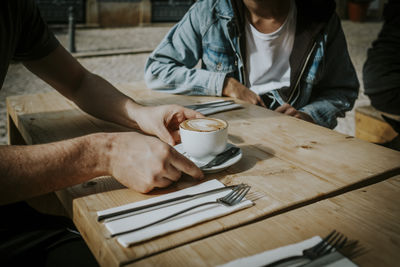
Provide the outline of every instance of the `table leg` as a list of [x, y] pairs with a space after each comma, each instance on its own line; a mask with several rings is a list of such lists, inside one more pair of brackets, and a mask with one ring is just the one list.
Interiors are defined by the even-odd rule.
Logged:
[[11, 145], [26, 145], [26, 143], [18, 129], [14, 121], [11, 116], [7, 113], [7, 126], [8, 140], [8, 144]]

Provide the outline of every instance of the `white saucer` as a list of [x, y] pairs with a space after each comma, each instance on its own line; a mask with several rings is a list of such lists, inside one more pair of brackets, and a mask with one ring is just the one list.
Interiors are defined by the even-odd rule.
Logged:
[[[225, 162], [219, 165], [208, 168], [201, 169], [206, 173], [212, 173], [219, 172], [231, 166], [239, 161], [242, 157], [242, 152], [240, 148], [239, 154]], [[200, 167], [205, 165], [206, 164], [214, 158], [214, 156], [208, 157], [210, 158], [205, 158], [200, 160], [192, 157], [187, 154], [183, 149], [183, 144], [179, 144], [174, 146], [175, 149], [180, 153], [189, 159], [196, 164], [196, 166]], [[229, 142], [226, 147], [227, 150], [231, 147], [237, 147]]]

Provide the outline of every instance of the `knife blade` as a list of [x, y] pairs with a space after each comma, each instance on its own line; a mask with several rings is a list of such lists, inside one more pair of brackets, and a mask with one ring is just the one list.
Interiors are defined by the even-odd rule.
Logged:
[[185, 105], [186, 108], [195, 109], [199, 109], [203, 108], [214, 107], [226, 105], [234, 104], [234, 101], [232, 100], [216, 100], [218, 101], [214, 101], [203, 103], [189, 105]]
[[135, 212], [151, 208], [158, 206], [163, 206], [163, 205], [172, 203], [178, 201], [190, 198], [197, 197], [205, 196], [205, 195], [222, 191], [238, 186], [239, 185], [230, 185], [232, 186], [227, 186], [215, 189], [210, 190], [203, 192], [194, 194], [190, 194], [177, 197], [160, 201], [153, 203], [141, 206], [113, 212], [107, 214], [99, 215], [98, 214], [97, 220], [100, 221], [111, 218], [126, 214]]
[[225, 162], [239, 154], [240, 150], [240, 148], [234, 146], [217, 155], [216, 157], [206, 164], [200, 167], [200, 169], [210, 168], [221, 164]]

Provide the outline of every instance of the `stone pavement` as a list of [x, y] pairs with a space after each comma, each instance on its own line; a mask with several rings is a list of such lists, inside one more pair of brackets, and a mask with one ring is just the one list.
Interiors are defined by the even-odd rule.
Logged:
[[[103, 29], [77, 29], [76, 36], [76, 47], [78, 52], [95, 51], [118, 49], [154, 49], [158, 44], [170, 28], [172, 24], [164, 24], [146, 27]], [[143, 80], [145, 62], [149, 54], [144, 52], [143, 54], [119, 55], [100, 57], [82, 58], [78, 59], [82, 65], [91, 71], [102, 76], [113, 84], [134, 82]], [[6, 121], [5, 98], [10, 95], [31, 94], [53, 90], [53, 89], [38, 78], [25, 69], [22, 64], [12, 64], [9, 69], [6, 79], [0, 94], [0, 144], [5, 144], [7, 141], [6, 130]], [[380, 22], [356, 23], [348, 21], [342, 21], [343, 27], [347, 39], [350, 55], [355, 66], [361, 85], [360, 95], [354, 106], [369, 104], [369, 101], [363, 93], [362, 78], [361, 80], [362, 66], [366, 57], [366, 51], [372, 42], [376, 37], [382, 25]], [[354, 135], [354, 108], [353, 111], [347, 113], [345, 118], [339, 120], [339, 125], [334, 129], [344, 134]], [[57, 37], [64, 46], [68, 47], [67, 35], [65, 31], [55, 30]]]

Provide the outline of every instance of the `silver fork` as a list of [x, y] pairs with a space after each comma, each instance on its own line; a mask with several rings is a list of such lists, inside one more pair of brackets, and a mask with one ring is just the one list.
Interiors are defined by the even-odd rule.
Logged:
[[242, 200], [249, 191], [250, 190], [250, 186], [246, 184], [240, 184], [231, 189], [233, 190], [223, 197], [216, 199], [216, 201], [205, 202], [197, 205], [192, 206], [188, 208], [175, 213], [160, 219], [156, 221], [137, 228], [136, 228], [121, 232], [112, 234], [111, 237], [113, 237], [125, 234], [130, 233], [146, 228], [164, 221], [194, 209], [202, 206], [214, 204], [222, 204], [226, 206], [233, 206], [241, 202]]
[[317, 244], [310, 248], [303, 250], [302, 255], [292, 256], [278, 260], [263, 266], [266, 267], [270, 267], [277, 266], [283, 263], [294, 261], [300, 259], [306, 259], [313, 260], [328, 254], [336, 251], [344, 247], [347, 241], [347, 237], [340, 233], [334, 230]]

